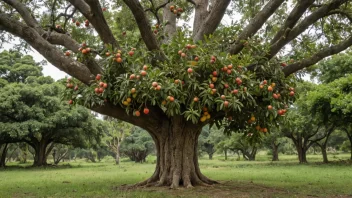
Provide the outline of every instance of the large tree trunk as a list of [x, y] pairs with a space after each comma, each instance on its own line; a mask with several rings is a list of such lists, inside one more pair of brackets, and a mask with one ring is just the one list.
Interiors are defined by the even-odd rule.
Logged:
[[[3, 148], [2, 152], [1, 152], [0, 161], [0, 167], [5, 167], [6, 165], [6, 157], [8, 149], [8, 144], [6, 143]], [[0, 150], [1, 150], [1, 146], [0, 145]]]
[[272, 161], [279, 161], [278, 153], [278, 149], [280, 144], [278, 144], [272, 143], [272, 153], [273, 157], [272, 155]]
[[35, 152], [34, 161], [33, 166], [43, 166], [47, 165], [47, 160], [46, 149], [48, 145], [49, 144], [45, 142], [47, 141], [42, 140], [36, 144], [34, 148]]
[[163, 122], [161, 129], [157, 131], [151, 131], [150, 133], [154, 140], [157, 151], [157, 159], [156, 170], [151, 178], [139, 184], [140, 185], [152, 185], [156, 183], [157, 186], [161, 186], [166, 185], [172, 188], [176, 188], [181, 185], [185, 187], [191, 187], [195, 185], [201, 185], [214, 184], [216, 182], [209, 179], [200, 172], [198, 161], [197, 150], [198, 138], [201, 131], [201, 126], [194, 125], [188, 122], [185, 122], [181, 116], [177, 116]]
[[328, 163], [327, 151], [326, 150], [326, 145], [322, 145], [321, 149], [322, 151], [323, 161], [324, 163]]
[[300, 146], [296, 146], [296, 147], [298, 154], [298, 158], [300, 163], [307, 163], [306, 154], [307, 150]]

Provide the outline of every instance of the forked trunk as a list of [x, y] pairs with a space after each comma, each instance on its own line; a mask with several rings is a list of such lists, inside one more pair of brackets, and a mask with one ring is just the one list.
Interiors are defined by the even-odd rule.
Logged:
[[40, 142], [40, 143], [36, 145], [34, 149], [35, 149], [35, 153], [33, 166], [43, 166], [47, 165], [46, 150], [48, 144], [43, 141]]
[[151, 178], [137, 185], [146, 185], [169, 186], [172, 188], [177, 188], [181, 185], [185, 187], [191, 187], [197, 185], [205, 185], [217, 183], [217, 182], [211, 180], [204, 176], [200, 171], [198, 162], [197, 149], [198, 138], [201, 131], [201, 127], [184, 121], [182, 117], [174, 117], [169, 120], [163, 122], [163, 125], [159, 131], [150, 132], [151, 136], [153, 137], [157, 151], [157, 163], [155, 172]]
[[302, 163], [307, 163], [306, 154], [306, 149], [305, 149], [301, 147], [297, 147], [299, 162]]

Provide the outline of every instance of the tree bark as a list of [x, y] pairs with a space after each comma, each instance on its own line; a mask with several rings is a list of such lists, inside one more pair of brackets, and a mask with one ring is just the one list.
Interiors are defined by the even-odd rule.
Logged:
[[213, 153], [208, 153], [209, 155], [209, 160], [212, 160], [213, 156]]
[[35, 152], [34, 161], [33, 166], [43, 166], [47, 165], [46, 149], [48, 145], [48, 143], [44, 140], [42, 139], [41, 141], [37, 142], [33, 148], [34, 148]]
[[227, 160], [228, 159], [227, 154], [227, 149], [225, 149], [224, 152], [225, 156], [225, 160]]
[[149, 131], [155, 143], [157, 151], [157, 160], [156, 169], [152, 177], [145, 181], [136, 185], [151, 185], [156, 184], [156, 186], [169, 186], [172, 188], [177, 188], [181, 185], [188, 188], [197, 185], [208, 185], [218, 183], [213, 181], [204, 176], [200, 171], [198, 161], [197, 150], [198, 138], [201, 132], [201, 126], [195, 125], [189, 122], [185, 122], [182, 116], [176, 116], [164, 121], [161, 128], [156, 131]]
[[121, 145], [119, 140], [117, 147], [116, 148], [116, 156], [115, 161], [116, 165], [119, 165], [120, 159], [120, 145]]
[[323, 144], [321, 147], [322, 152], [323, 160], [324, 163], [328, 163], [329, 161], [328, 160], [326, 148], [326, 145]]
[[272, 160], [273, 161], [279, 161], [278, 153], [278, 149], [280, 144], [277, 144], [273, 143], [272, 146], [272, 153], [273, 151], [272, 155], [273, 153]]
[[1, 154], [0, 161], [0, 167], [5, 167], [6, 165], [6, 157], [8, 148], [8, 144], [7, 142], [4, 146], [4, 147]]
[[298, 153], [298, 158], [300, 163], [307, 163], [306, 154], [307, 151], [304, 147], [300, 146], [300, 144], [299, 144], [295, 146], [297, 147], [296, 148]]

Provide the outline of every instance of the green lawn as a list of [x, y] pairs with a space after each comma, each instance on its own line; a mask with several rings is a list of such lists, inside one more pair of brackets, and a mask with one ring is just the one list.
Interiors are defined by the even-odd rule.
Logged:
[[145, 179], [152, 175], [155, 165], [151, 163], [156, 159], [149, 156], [148, 163], [138, 164], [123, 160], [120, 166], [113, 165], [113, 161], [109, 160], [98, 163], [89, 163], [82, 161], [70, 162], [70, 165], [44, 168], [21, 168], [11, 166], [4, 170], [0, 170], [0, 197], [116, 197], [239, 197], [297, 197], [316, 196], [327, 197], [342, 196], [347, 197], [352, 196], [352, 163], [337, 162], [348, 158], [350, 154], [340, 154], [335, 156], [330, 155], [328, 159], [336, 161], [329, 164], [318, 163], [321, 159], [320, 155], [312, 155], [308, 156], [309, 165], [299, 165], [295, 156], [280, 156], [282, 161], [273, 163], [269, 161], [270, 156], [260, 154], [256, 162], [235, 161], [233, 157], [225, 162], [222, 156], [217, 156], [212, 160], [200, 159], [201, 169], [204, 174], [215, 180], [219, 180], [221, 184], [209, 188], [201, 187], [190, 189], [169, 190], [168, 188], [153, 188], [128, 190], [119, 188], [123, 184], [132, 184]]

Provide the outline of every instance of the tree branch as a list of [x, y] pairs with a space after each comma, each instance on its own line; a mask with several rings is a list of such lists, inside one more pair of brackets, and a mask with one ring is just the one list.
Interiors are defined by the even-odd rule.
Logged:
[[165, 23], [164, 32], [164, 37], [163, 42], [165, 43], [169, 41], [173, 36], [173, 35], [177, 33], [176, 26], [176, 16], [172, 11], [171, 13], [168, 7], [172, 4], [168, 4], [163, 10], [163, 22]]
[[320, 19], [330, 15], [329, 12], [337, 8], [348, 0], [336, 0], [332, 2], [332, 3], [324, 5], [319, 8], [307, 17], [304, 19], [296, 26], [291, 30], [290, 29], [286, 29], [284, 35], [281, 36], [276, 42], [271, 45], [268, 55], [266, 56], [269, 60], [270, 59], [276, 55], [283, 47], [302, 33], [309, 27], [313, 24]]
[[111, 44], [114, 47], [118, 47], [118, 45], [117, 41], [113, 35], [111, 30], [103, 14], [101, 6], [98, 0], [86, 0], [86, 3], [82, 0], [67, 0], [76, 8], [88, 19], [95, 29], [99, 35], [102, 41], [107, 44]]
[[2, 0], [6, 3], [12, 7], [16, 9], [16, 11], [20, 14], [27, 25], [34, 28], [38, 28], [39, 26], [38, 22], [36, 20], [32, 15], [25, 5], [20, 2], [16, 0]]
[[253, 19], [250, 22], [243, 30], [238, 37], [236, 41], [232, 46], [230, 49], [230, 54], [238, 54], [244, 47], [244, 40], [246, 40], [254, 35], [263, 25], [267, 20], [280, 6], [285, 0], [271, 0], [271, 1], [267, 3], [261, 11], [257, 13]]
[[345, 17], [352, 23], [352, 14], [349, 13], [345, 11], [340, 9], [338, 9], [330, 11], [330, 14], [339, 14]]
[[288, 76], [293, 73], [297, 71], [315, 64], [324, 58], [336, 54], [345, 50], [351, 46], [352, 46], [352, 36], [349, 37], [349, 38], [336, 45], [329, 47], [325, 48], [313, 55], [309, 58], [304, 59], [300, 61], [289, 65], [283, 69], [285, 76]]
[[140, 31], [141, 36], [145, 43], [148, 49], [148, 50], [152, 51], [155, 50], [159, 50], [159, 45], [153, 33], [147, 17], [144, 12], [142, 5], [140, 4], [138, 0], [123, 0], [132, 12], [134, 16]]
[[39, 34], [35, 29], [27, 26], [19, 21], [12, 18], [5, 14], [0, 14], [0, 26], [6, 31], [10, 33], [23, 39], [24, 40], [41, 54], [51, 63], [61, 70], [75, 77], [84, 83], [89, 84], [91, 79], [91, 73], [88, 68], [84, 65], [70, 58], [64, 56], [62, 52], [56, 48], [43, 38]]
[[313, 4], [315, 0], [306, 0], [302, 1], [299, 1], [295, 7], [293, 9], [286, 19], [284, 23], [280, 29], [271, 41], [270, 43], [273, 44], [278, 41], [281, 37], [283, 37], [287, 29], [291, 29], [295, 26], [298, 21], [309, 7]]
[[199, 30], [201, 26], [204, 22], [208, 15], [208, 10], [209, 0], [196, 0], [195, 13], [195, 15], [193, 25], [193, 37], [195, 37], [195, 36]]
[[[204, 36], [207, 36], [211, 34], [216, 30], [220, 23], [231, 0], [217, 0], [211, 11], [205, 20], [200, 27], [198, 31], [193, 38], [194, 41], [196, 41], [204, 39]], [[282, 1], [284, 0], [280, 0]]]
[[195, 7], [196, 5], [195, 1], [191, 0], [185, 0], [188, 2], [194, 5]]

